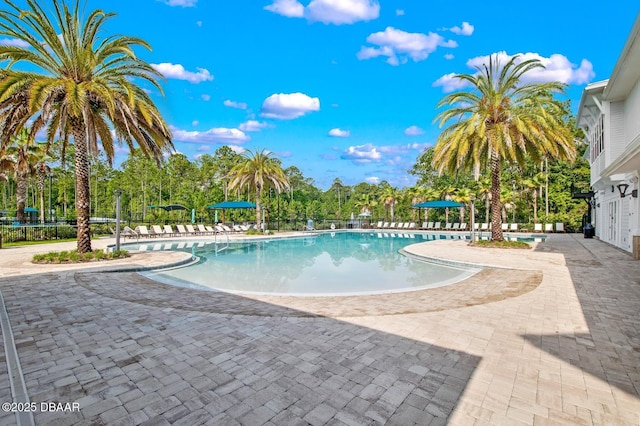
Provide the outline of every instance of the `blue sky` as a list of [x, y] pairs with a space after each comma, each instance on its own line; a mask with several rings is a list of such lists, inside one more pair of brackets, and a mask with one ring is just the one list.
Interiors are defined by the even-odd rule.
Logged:
[[321, 188], [327, 188], [336, 177], [350, 185], [365, 181], [375, 183], [385, 180], [398, 187], [413, 185], [415, 179], [407, 173], [422, 150], [436, 141], [440, 128], [432, 122], [437, 113], [436, 104], [446, 92], [456, 89], [455, 73], [468, 73], [488, 55], [502, 52], [506, 55], [525, 54], [542, 59], [549, 69], [536, 79], [558, 79], [569, 84], [567, 95], [576, 110], [584, 85], [609, 77], [640, 8], [637, 1], [618, 0], [615, 7], [594, 1], [570, 2], [541, 0], [534, 2], [494, 2], [430, 0], [379, 0], [87, 0], [88, 8], [98, 8], [118, 14], [107, 25], [108, 32], [142, 37], [152, 45], [154, 51], [138, 53], [166, 76], [165, 96], [152, 92], [153, 97], [172, 129], [176, 150], [193, 159], [227, 144], [236, 150], [265, 148], [276, 153], [286, 166], [296, 165]]

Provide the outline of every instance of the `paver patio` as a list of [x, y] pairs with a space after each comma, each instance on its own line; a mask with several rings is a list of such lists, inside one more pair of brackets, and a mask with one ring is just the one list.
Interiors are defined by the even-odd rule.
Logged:
[[[49, 251], [51, 246], [1, 249], [0, 254], [0, 288], [6, 305], [30, 402], [78, 402], [79, 412], [34, 412], [35, 424], [240, 424], [244, 425], [491, 424], [640, 424], [640, 264], [625, 253], [598, 241], [570, 234], [553, 236], [530, 251], [471, 248], [462, 241], [443, 240], [411, 246], [413, 254], [505, 268], [490, 268], [463, 282], [434, 290], [356, 298], [313, 298], [243, 297], [160, 285], [131, 272], [106, 273], [84, 267], [30, 265], [28, 260], [35, 251]], [[139, 265], [171, 263], [184, 259], [180, 253], [145, 253], [109, 265], [132, 263]], [[0, 362], [0, 402], [12, 401], [4, 350]], [[14, 413], [0, 413], [0, 424], [17, 424]], [[94, 248], [111, 242], [99, 239]]]

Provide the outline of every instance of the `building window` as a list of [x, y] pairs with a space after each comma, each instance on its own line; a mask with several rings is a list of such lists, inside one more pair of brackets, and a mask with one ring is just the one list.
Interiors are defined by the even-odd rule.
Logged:
[[589, 130], [590, 151], [590, 161], [593, 163], [597, 158], [604, 150], [604, 116], [605, 115], [601, 114], [596, 122], [595, 126]]

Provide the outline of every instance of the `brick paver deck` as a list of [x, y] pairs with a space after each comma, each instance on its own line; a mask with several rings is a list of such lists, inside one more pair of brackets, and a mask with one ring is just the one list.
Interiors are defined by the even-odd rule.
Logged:
[[[330, 298], [246, 297], [184, 289], [158, 284], [130, 272], [100, 272], [102, 268], [30, 265], [28, 260], [34, 251], [50, 251], [52, 246], [2, 249], [0, 253], [0, 287], [5, 301], [31, 402], [79, 403], [78, 412], [35, 412], [35, 424], [240, 424], [244, 425], [493, 424], [640, 424], [640, 262], [601, 242], [570, 234], [555, 236], [528, 252], [471, 248], [462, 241], [434, 241], [413, 246], [410, 251], [420, 255], [507, 268], [488, 269], [463, 282], [438, 289], [381, 296]], [[108, 265], [110, 269], [181, 261], [180, 254], [146, 253]], [[0, 351], [0, 400], [11, 401], [4, 351]], [[0, 413], [0, 424], [16, 424], [13, 413]]]

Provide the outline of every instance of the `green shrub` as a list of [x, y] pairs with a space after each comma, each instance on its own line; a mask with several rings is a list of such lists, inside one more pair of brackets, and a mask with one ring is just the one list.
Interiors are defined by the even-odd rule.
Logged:
[[469, 243], [470, 246], [486, 247], [493, 248], [518, 249], [529, 249], [532, 247], [528, 243], [520, 241], [497, 241], [485, 240], [481, 240], [474, 243]]
[[97, 250], [89, 253], [81, 254], [77, 253], [77, 249], [72, 251], [50, 252], [46, 254], [33, 255], [32, 262], [37, 263], [75, 263], [96, 261], [105, 260], [125, 258], [129, 256], [128, 251], [124, 250], [120, 250], [107, 253], [101, 250]]

